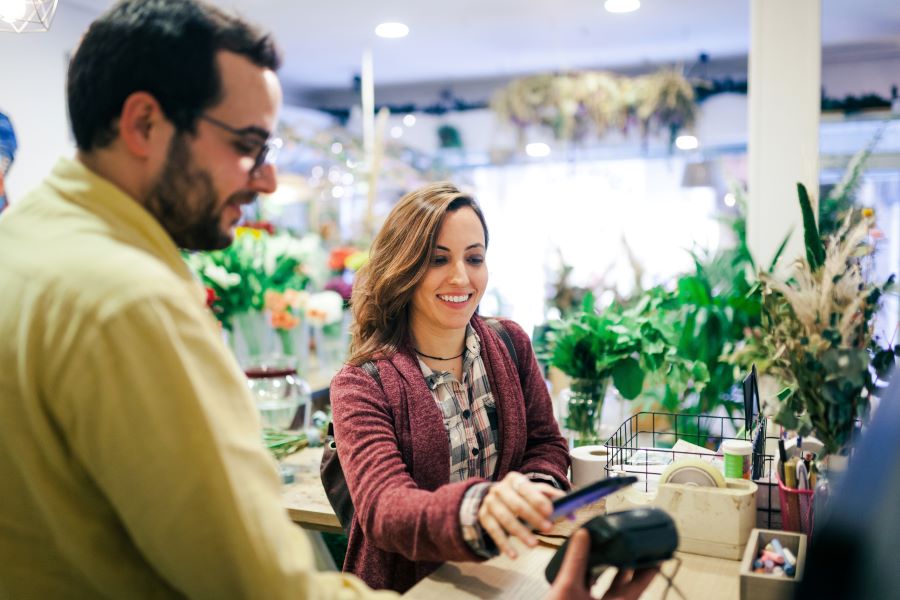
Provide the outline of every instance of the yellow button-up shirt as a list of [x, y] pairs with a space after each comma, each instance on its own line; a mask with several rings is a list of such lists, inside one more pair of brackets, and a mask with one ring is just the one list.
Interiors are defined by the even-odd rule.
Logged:
[[265, 598], [352, 598], [374, 594], [353, 577], [315, 572], [313, 551], [305, 535], [290, 522], [283, 506], [275, 464], [260, 441], [258, 416], [238, 366], [225, 345], [201, 292], [171, 239], [154, 218], [132, 198], [76, 161], [62, 159], [42, 185], [0, 216], [0, 598]]

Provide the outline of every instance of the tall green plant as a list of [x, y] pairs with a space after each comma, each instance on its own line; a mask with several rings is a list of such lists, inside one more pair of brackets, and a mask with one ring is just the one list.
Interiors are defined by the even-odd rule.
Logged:
[[584, 298], [581, 311], [564, 320], [550, 323], [547, 339], [550, 350], [550, 364], [573, 378], [600, 380], [609, 378], [623, 398], [631, 400], [640, 394], [648, 377], [667, 378], [673, 387], [685, 388], [690, 380], [699, 388], [708, 377], [705, 366], [683, 359], [673, 341], [676, 336], [674, 328], [658, 315], [667, 298], [662, 294], [646, 294], [634, 307], [624, 308], [617, 304], [599, 312], [595, 309], [593, 293]]

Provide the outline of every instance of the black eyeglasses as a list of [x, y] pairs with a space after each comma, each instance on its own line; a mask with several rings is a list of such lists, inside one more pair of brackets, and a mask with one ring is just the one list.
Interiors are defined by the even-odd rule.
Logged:
[[282, 143], [279, 138], [270, 138], [269, 133], [258, 127], [253, 126], [240, 129], [235, 128], [217, 119], [202, 113], [200, 118], [232, 134], [241, 138], [241, 145], [247, 148], [247, 153], [251, 154], [254, 147], [259, 147], [254, 158], [254, 163], [250, 171], [251, 174], [256, 173], [261, 166], [266, 163], [274, 163]]

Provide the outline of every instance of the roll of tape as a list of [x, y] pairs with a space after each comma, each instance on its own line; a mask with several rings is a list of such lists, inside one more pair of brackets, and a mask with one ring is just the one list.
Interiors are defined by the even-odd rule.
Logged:
[[598, 480], [606, 477], [606, 472], [605, 468], [608, 461], [608, 449], [602, 445], [589, 445], [577, 447], [570, 452], [572, 464], [572, 483], [574, 487], [578, 488]]
[[726, 484], [724, 477], [720, 471], [707, 462], [692, 457], [674, 462], [667, 467], [660, 478], [660, 483], [672, 483], [703, 487], [714, 487], [725, 488]]

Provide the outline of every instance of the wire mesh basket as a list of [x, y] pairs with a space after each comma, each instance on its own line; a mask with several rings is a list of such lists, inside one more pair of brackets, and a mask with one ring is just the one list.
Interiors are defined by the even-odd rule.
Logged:
[[[744, 436], [736, 437], [733, 418], [725, 416], [697, 415], [657, 412], [639, 412], [627, 419], [605, 443], [608, 453], [607, 474], [620, 473], [638, 476], [646, 492], [654, 489], [665, 467], [676, 460], [691, 457], [700, 459], [723, 458], [717, 452], [723, 441], [731, 439], [750, 441], [753, 445], [751, 478], [757, 485], [757, 525], [771, 529], [781, 527], [780, 501], [774, 465], [774, 455], [766, 453], [766, 441], [779, 439], [767, 435], [767, 420], [761, 416], [754, 417]], [[701, 452], [674, 447], [680, 439], [707, 450]]]

